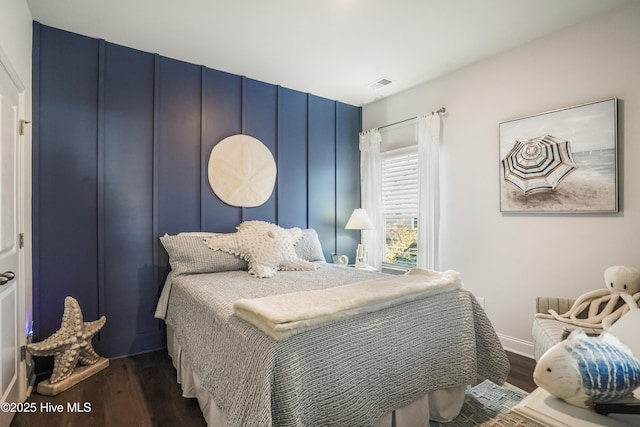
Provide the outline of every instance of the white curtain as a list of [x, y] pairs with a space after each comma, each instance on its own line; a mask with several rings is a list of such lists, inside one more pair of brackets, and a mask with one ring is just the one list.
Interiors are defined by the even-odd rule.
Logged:
[[381, 268], [384, 246], [384, 226], [381, 211], [382, 204], [380, 187], [381, 181], [381, 164], [380, 151], [381, 135], [377, 128], [369, 131], [360, 133], [359, 144], [361, 155], [361, 207], [365, 209], [369, 216], [375, 228], [374, 230], [362, 230], [362, 240], [366, 253], [366, 262], [371, 266], [377, 268]]
[[441, 121], [438, 113], [417, 117], [417, 135], [419, 158], [418, 202], [419, 206], [418, 233], [418, 250], [417, 267], [437, 270], [441, 270], [440, 259], [439, 227], [440, 219], [440, 193], [439, 170], [440, 148], [440, 133]]

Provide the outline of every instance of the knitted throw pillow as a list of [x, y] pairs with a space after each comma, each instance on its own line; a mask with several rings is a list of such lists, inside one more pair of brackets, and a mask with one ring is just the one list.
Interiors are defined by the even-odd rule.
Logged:
[[285, 229], [274, 224], [262, 221], [246, 221], [239, 225], [236, 233], [231, 233], [211, 236], [205, 240], [205, 244], [212, 249], [218, 250], [239, 256], [247, 261], [249, 268], [249, 273], [260, 278], [274, 277], [277, 270], [314, 270], [318, 267], [312, 263], [298, 257], [293, 246], [302, 238], [304, 232], [299, 228]]
[[[189, 235], [166, 235], [160, 238], [161, 242], [168, 254], [170, 265], [174, 275], [208, 273], [238, 270], [247, 270], [247, 261], [231, 254], [221, 251], [213, 251], [203, 244], [205, 236], [200, 236], [193, 234]], [[209, 232], [206, 237], [213, 236]]]

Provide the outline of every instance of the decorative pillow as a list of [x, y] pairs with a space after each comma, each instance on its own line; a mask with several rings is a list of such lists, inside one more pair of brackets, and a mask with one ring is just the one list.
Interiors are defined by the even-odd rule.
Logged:
[[207, 238], [217, 233], [207, 232], [203, 232], [195, 231], [193, 232], [182, 232], [178, 233], [178, 236], [195, 236], [205, 238]]
[[312, 263], [298, 257], [293, 246], [302, 238], [304, 232], [299, 228], [285, 229], [273, 224], [262, 221], [246, 221], [239, 225], [236, 233], [220, 235], [215, 235], [205, 240], [206, 245], [215, 250], [219, 250], [242, 257], [248, 262], [250, 274], [263, 278], [273, 277], [277, 270], [314, 270], [318, 267]]
[[[184, 274], [208, 273], [238, 270], [247, 270], [247, 265], [246, 261], [229, 253], [218, 251], [213, 251], [204, 244], [205, 237], [196, 235], [166, 235], [160, 238], [160, 239], [169, 256], [169, 261], [173, 272], [176, 276]], [[209, 237], [217, 235], [208, 233]]]
[[294, 247], [296, 253], [298, 257], [311, 262], [318, 261], [326, 262], [317, 232], [312, 228], [302, 230], [303, 237]]

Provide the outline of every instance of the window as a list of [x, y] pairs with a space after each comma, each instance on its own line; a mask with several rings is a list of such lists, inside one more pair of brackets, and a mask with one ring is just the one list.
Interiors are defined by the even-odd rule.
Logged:
[[382, 205], [382, 216], [385, 226], [385, 242], [383, 264], [401, 267], [416, 267], [417, 255], [418, 203], [418, 150], [416, 145], [408, 148], [396, 149], [382, 153], [381, 181]]

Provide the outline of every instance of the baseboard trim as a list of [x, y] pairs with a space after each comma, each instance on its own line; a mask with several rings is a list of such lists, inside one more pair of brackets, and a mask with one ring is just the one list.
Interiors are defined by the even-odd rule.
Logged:
[[497, 333], [498, 336], [504, 349], [511, 352], [530, 358], [534, 359], [534, 348], [532, 342], [513, 337]]

